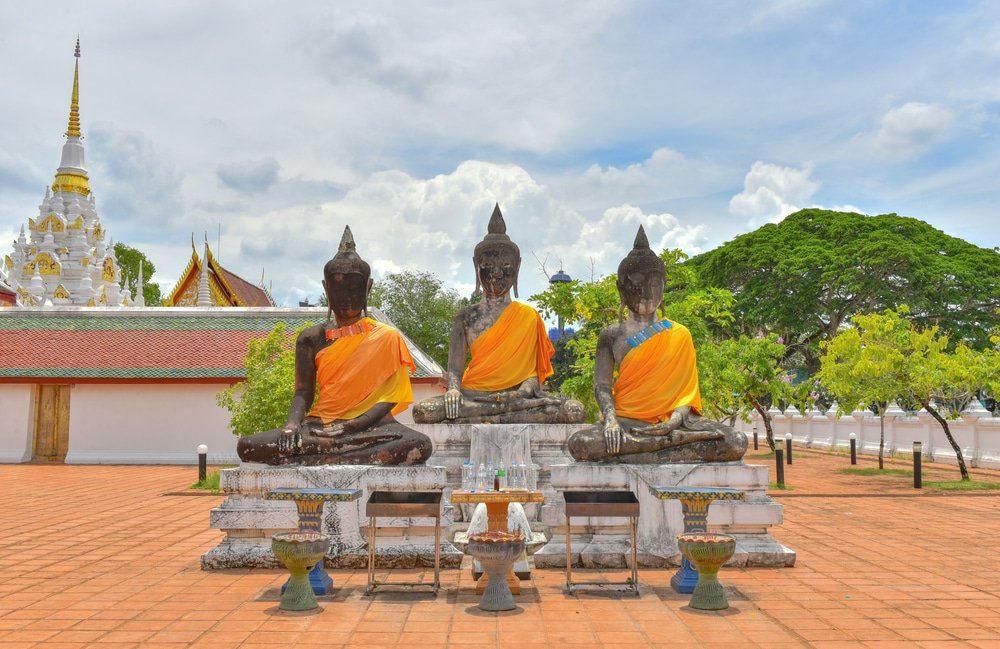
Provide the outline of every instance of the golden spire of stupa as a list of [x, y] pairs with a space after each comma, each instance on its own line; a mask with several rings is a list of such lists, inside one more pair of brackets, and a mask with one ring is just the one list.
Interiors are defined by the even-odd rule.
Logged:
[[90, 195], [89, 181], [84, 162], [84, 150], [81, 136], [79, 110], [79, 72], [80, 40], [78, 35], [74, 56], [76, 60], [68, 126], [60, 163], [53, 185], [53, 189], [60, 192], [75, 192], [86, 196]]
[[65, 134], [68, 137], [79, 137], [81, 134], [80, 128], [79, 105], [79, 68], [80, 46], [80, 40], [78, 35], [74, 55], [77, 60], [75, 65], [73, 86], [72, 90], [68, 128]]

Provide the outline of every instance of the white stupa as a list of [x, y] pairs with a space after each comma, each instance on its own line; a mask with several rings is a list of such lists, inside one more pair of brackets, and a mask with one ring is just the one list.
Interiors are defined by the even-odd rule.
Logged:
[[106, 234], [101, 226], [86, 170], [79, 115], [79, 68], [80, 46], [78, 38], [74, 55], [76, 59], [68, 124], [60, 163], [51, 187], [47, 187], [36, 219], [28, 219], [27, 236], [23, 224], [11, 255], [5, 256], [3, 263], [9, 285], [16, 293], [20, 306], [69, 305], [92, 306], [128, 306], [130, 296], [119, 288], [120, 272], [113, 250], [103, 244]]

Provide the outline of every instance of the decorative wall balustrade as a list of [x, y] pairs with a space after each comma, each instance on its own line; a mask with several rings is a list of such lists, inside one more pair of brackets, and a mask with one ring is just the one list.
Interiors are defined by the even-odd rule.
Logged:
[[[773, 407], [769, 412], [776, 441], [784, 440], [786, 433], [791, 433], [794, 443], [810, 447], [848, 450], [850, 446], [850, 433], [856, 434], [858, 453], [878, 455], [880, 435], [880, 418], [870, 411], [856, 411], [849, 415], [837, 416], [836, 405], [825, 414], [816, 408], [803, 413], [793, 406], [783, 412]], [[907, 413], [892, 403], [886, 411], [885, 424], [885, 454], [912, 454], [913, 442], [921, 442], [923, 456], [931, 461], [957, 464], [956, 455], [938, 422], [925, 409], [917, 413]], [[961, 449], [967, 467], [1000, 468], [1000, 417], [995, 417], [976, 400], [957, 418], [947, 419], [952, 435]], [[761, 444], [765, 444], [765, 428], [758, 413], [754, 412], [751, 423], [738, 422], [737, 426], [749, 436], [752, 449], [752, 435], [755, 426]]]

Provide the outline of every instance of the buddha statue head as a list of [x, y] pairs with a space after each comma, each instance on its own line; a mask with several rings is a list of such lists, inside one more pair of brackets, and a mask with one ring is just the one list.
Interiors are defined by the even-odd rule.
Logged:
[[624, 306], [637, 315], [644, 316], [653, 315], [662, 306], [665, 283], [665, 264], [650, 248], [643, 228], [640, 224], [631, 252], [619, 263], [617, 277], [617, 287]]
[[475, 246], [473, 260], [476, 272], [476, 296], [482, 291], [488, 297], [498, 298], [504, 296], [513, 288], [514, 296], [517, 297], [517, 281], [521, 259], [519, 249], [506, 234], [506, 226], [498, 204], [496, 204], [488, 225], [488, 233], [480, 243]]
[[372, 286], [371, 271], [370, 266], [356, 252], [356, 247], [350, 227], [346, 226], [336, 255], [325, 264], [323, 285], [328, 301], [328, 319], [331, 313], [336, 316], [338, 323], [352, 322], [363, 314], [367, 314], [367, 299]]

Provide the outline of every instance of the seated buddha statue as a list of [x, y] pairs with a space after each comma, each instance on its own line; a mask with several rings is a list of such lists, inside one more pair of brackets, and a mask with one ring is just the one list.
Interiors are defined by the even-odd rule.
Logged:
[[662, 307], [665, 279], [665, 265], [649, 247], [644, 231], [640, 225], [633, 249], [618, 266], [617, 289], [628, 314], [628, 319], [600, 331], [595, 358], [595, 396], [604, 421], [573, 433], [567, 441], [569, 453], [576, 461], [641, 464], [735, 461], [741, 459], [747, 448], [746, 436], [733, 428], [702, 417], [695, 351], [689, 330], [681, 324], [657, 316]]
[[423, 464], [431, 454], [432, 444], [428, 437], [397, 422], [393, 417], [414, 401], [409, 376], [415, 366], [400, 332], [390, 325], [377, 321], [367, 316], [367, 299], [372, 286], [369, 264], [359, 257], [350, 229], [346, 227], [338, 252], [325, 266], [323, 284], [329, 307], [326, 322], [306, 328], [298, 335], [295, 351], [295, 390], [285, 426], [241, 438], [237, 446], [238, 455], [243, 461], [282, 465], [364, 464], [395, 465]]
[[447, 392], [443, 395], [426, 399], [414, 405], [413, 416], [417, 423], [574, 423], [583, 421], [584, 409], [579, 401], [554, 396], [544, 391], [542, 385], [553, 372], [550, 360], [555, 353], [543, 322], [533, 307], [511, 300], [511, 290], [517, 295], [517, 280], [521, 259], [519, 249], [506, 234], [506, 227], [499, 205], [495, 205], [489, 224], [487, 236], [475, 247], [473, 259], [476, 273], [476, 293], [482, 295], [481, 301], [461, 310], [453, 321], [446, 374]]

